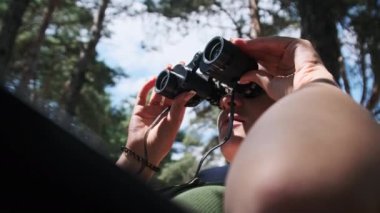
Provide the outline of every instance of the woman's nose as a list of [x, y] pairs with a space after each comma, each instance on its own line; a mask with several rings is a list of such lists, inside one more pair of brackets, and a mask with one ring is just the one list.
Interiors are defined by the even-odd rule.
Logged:
[[[220, 101], [220, 108], [224, 110], [230, 109], [231, 105], [231, 95], [227, 95], [223, 97]], [[243, 105], [243, 101], [241, 97], [237, 96], [235, 96], [234, 101], [235, 107], [239, 107]]]

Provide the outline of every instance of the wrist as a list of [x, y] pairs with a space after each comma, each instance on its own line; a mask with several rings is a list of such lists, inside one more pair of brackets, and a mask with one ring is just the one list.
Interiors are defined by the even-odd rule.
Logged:
[[331, 73], [327, 71], [327, 69], [322, 65], [318, 66], [317, 66], [311, 71], [307, 72], [299, 77], [296, 75], [294, 80], [295, 84], [293, 91], [296, 91], [301, 89], [311, 84], [316, 83], [325, 83], [336, 87], [339, 88], [339, 86], [334, 79]]
[[160, 168], [148, 160], [148, 159], [146, 155], [143, 156], [136, 153], [131, 149], [130, 149], [125, 146], [123, 146], [122, 148], [121, 146], [121, 151], [123, 151], [124, 155], [128, 157], [130, 156], [132, 158], [136, 161], [140, 163], [141, 163], [141, 165], [140, 169], [138, 173], [140, 173], [143, 169], [147, 167], [148, 168], [155, 172], [159, 172], [160, 170]]
[[[117, 166], [123, 170], [136, 175], [141, 179], [145, 181], [148, 181], [157, 171], [158, 170], [155, 171], [147, 166], [145, 161], [139, 160], [129, 152], [127, 153], [123, 151], [116, 163], [116, 167]], [[152, 166], [156, 167], [156, 164]]]
[[[152, 146], [147, 145], [147, 149], [148, 159], [146, 159], [154, 165], [158, 166], [162, 160], [165, 156], [162, 157], [162, 154], [161, 154], [156, 151], [158, 149], [154, 149], [150, 147]], [[140, 141], [138, 142], [140, 143], [135, 143], [127, 141], [125, 147], [131, 150], [138, 155], [145, 158], [144, 142]]]

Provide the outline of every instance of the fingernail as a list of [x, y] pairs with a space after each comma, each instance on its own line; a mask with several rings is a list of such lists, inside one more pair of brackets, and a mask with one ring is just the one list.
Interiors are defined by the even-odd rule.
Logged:
[[250, 82], [245, 80], [244, 80], [240, 80], [236, 83], [241, 84], [248, 84]]
[[187, 101], [188, 100], [195, 96], [196, 94], [196, 92], [192, 90], [190, 91], [189, 91], [186, 97]]
[[235, 38], [231, 38], [228, 40], [232, 43], [234, 43], [238, 40], [240, 39], [238, 38], [233, 37]]

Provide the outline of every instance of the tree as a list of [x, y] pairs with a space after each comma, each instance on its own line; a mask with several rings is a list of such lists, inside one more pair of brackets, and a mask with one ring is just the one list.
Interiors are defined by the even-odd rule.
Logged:
[[[25, 70], [25, 65], [29, 64], [31, 60], [35, 60], [38, 75], [34, 75], [32, 79], [34, 83], [33, 93], [36, 97], [32, 104], [68, 131], [89, 142], [89, 144], [97, 149], [107, 150], [106, 155], [114, 160], [120, 155], [119, 146], [124, 144], [127, 136], [125, 132], [130, 111], [130, 106], [125, 104], [116, 106], [112, 104], [110, 95], [106, 89], [115, 85], [118, 79], [127, 77], [123, 70], [110, 67], [103, 62], [96, 59], [96, 52], [93, 53], [93, 58], [89, 59], [85, 76], [85, 83], [82, 88], [77, 106], [77, 112], [76, 117], [67, 116], [61, 109], [65, 83], [70, 79], [70, 75], [76, 66], [80, 54], [87, 45], [87, 40], [93, 20], [92, 5], [80, 4], [81, 1], [60, 0], [60, 7], [52, 12], [49, 19], [45, 19], [48, 11], [45, 0], [32, 1], [24, 15], [24, 22], [20, 27], [15, 42], [13, 57], [9, 64], [10, 70], [7, 83], [8, 88], [17, 88]], [[39, 45], [37, 56], [30, 54], [30, 50]], [[4, 17], [2, 8], [0, 3], [0, 16]]]
[[2, 24], [2, 28], [0, 34], [0, 82], [5, 81], [6, 75], [6, 70], [11, 58], [14, 45], [18, 31], [18, 30], [22, 24], [22, 18], [30, 1], [31, 0], [19, 0], [17, 1], [10, 1], [8, 9], [3, 17]]
[[[363, 83], [362, 104], [364, 104], [368, 109], [373, 110], [375, 115], [379, 115], [380, 113], [378, 105], [379, 105], [380, 92], [380, 60], [379, 62], [380, 54], [380, 29], [373, 26], [378, 26], [380, 23], [380, 5], [379, 1], [371, 1], [361, 1], [356, 5], [358, 12], [353, 14], [348, 14], [352, 20], [352, 24], [357, 35], [358, 39], [357, 41], [360, 48], [361, 59], [360, 57], [362, 71]], [[371, 70], [373, 78], [373, 83], [371, 88], [367, 92], [367, 76], [365, 71], [368, 63]], [[367, 54], [371, 60], [369, 64], [365, 57]]]
[[261, 26], [259, 13], [258, 0], [249, 0], [250, 15], [251, 19], [250, 23], [250, 36], [251, 38], [255, 38], [261, 35]]
[[341, 71], [339, 60], [341, 57], [340, 50], [340, 46], [337, 33], [336, 25], [339, 18], [336, 11], [337, 5], [341, 5], [342, 1], [316, 1], [318, 0], [304, 1], [301, 0], [297, 2], [298, 6], [298, 10], [301, 18], [301, 37], [310, 40], [314, 45], [317, 51], [320, 55], [324, 63], [327, 68], [332, 74], [337, 82], [339, 81], [340, 77], [340, 69]]
[[[379, 105], [379, 70], [378, 60], [374, 59], [379, 57], [379, 49], [377, 44], [379, 43], [379, 30], [375, 26], [379, 24], [379, 1], [363, 1], [342, 0], [330, 2], [310, 1], [297, 1], [298, 10], [301, 17], [301, 25], [302, 37], [312, 41], [326, 66], [349, 95], [353, 95], [353, 90], [362, 90], [361, 95], [357, 101], [368, 109], [373, 112], [374, 116], [378, 116], [380, 106]], [[342, 39], [343, 32], [349, 32], [352, 37], [349, 41]], [[346, 60], [350, 60], [355, 63], [352, 65]], [[361, 76], [362, 80], [359, 82], [357, 76]], [[345, 52], [345, 56], [342, 55], [342, 48]], [[361, 89], [356, 85], [362, 84]], [[373, 81], [372, 87], [368, 83]], [[337, 30], [338, 25], [342, 27]], [[356, 41], [351, 40], [356, 37]], [[282, 2], [289, 2], [283, 0]]]
[[70, 80], [68, 84], [68, 87], [64, 94], [65, 100], [66, 109], [68, 113], [72, 115], [76, 115], [76, 109], [80, 97], [80, 93], [83, 86], [85, 82], [85, 76], [88, 69], [88, 65], [90, 60], [94, 59], [95, 55], [95, 48], [99, 41], [101, 37], [101, 33], [103, 29], [103, 24], [105, 16], [105, 12], [109, 4], [110, 0], [102, 0], [96, 17], [95, 17], [93, 25], [91, 31], [91, 37], [89, 41], [86, 46], [80, 54], [80, 56], [74, 71], [72, 72]]
[[48, 5], [45, 9], [45, 10], [40, 27], [39, 26], [38, 32], [29, 50], [28, 49], [29, 52], [26, 63], [22, 72], [20, 83], [18, 86], [18, 93], [24, 92], [28, 92], [29, 90], [28, 86], [30, 82], [33, 77], [35, 78], [34, 83], [36, 83], [36, 79], [35, 75], [37, 75], [37, 64], [39, 57], [40, 49], [45, 38], [45, 34], [53, 15], [54, 11], [58, 5], [60, 0], [49, 0]]

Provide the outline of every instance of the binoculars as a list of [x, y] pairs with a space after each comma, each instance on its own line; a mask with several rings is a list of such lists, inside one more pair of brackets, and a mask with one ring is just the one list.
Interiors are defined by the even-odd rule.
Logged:
[[236, 83], [244, 73], [250, 70], [258, 69], [258, 65], [255, 59], [251, 58], [230, 42], [219, 36], [210, 39], [203, 52], [196, 53], [190, 63], [186, 65], [180, 64], [175, 65], [171, 70], [165, 70], [159, 73], [155, 86], [155, 92], [171, 99], [184, 92], [192, 90], [196, 92], [195, 96], [187, 102], [186, 106], [192, 107], [198, 105], [201, 101], [205, 100], [209, 101], [211, 105], [219, 106], [219, 101], [224, 95], [228, 94], [234, 89], [236, 93], [248, 98], [254, 97], [264, 92], [260, 87], [253, 83], [241, 85]]

